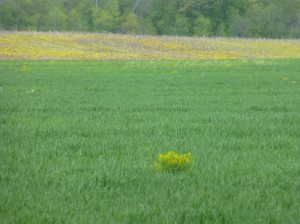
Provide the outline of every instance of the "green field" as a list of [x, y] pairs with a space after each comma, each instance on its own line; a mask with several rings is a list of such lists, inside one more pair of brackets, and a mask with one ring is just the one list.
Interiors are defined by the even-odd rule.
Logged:
[[[232, 60], [174, 61], [0, 61], [0, 223], [171, 223], [287, 223], [296, 224], [300, 219], [300, 59], [237, 59]], [[191, 153], [193, 158], [193, 168], [182, 172], [157, 172], [154, 167], [158, 154], [173, 150], [179, 153]]]

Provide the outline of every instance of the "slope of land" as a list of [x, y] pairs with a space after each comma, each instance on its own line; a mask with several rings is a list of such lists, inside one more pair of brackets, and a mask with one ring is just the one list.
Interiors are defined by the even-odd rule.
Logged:
[[29, 32], [0, 32], [0, 59], [73, 59], [96, 60], [109, 60], [113, 59], [122, 60], [170, 59], [218, 59], [241, 58], [300, 58], [300, 40], [282, 40], [260, 39], [217, 38], [172, 37], [163, 36], [159, 37], [149, 36], [139, 36], [86, 33], [61, 33], [57, 32], [51, 33]]

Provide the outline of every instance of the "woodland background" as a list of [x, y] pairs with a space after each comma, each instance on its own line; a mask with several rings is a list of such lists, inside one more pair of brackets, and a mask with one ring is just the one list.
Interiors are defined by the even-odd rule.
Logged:
[[236, 37], [259, 38], [300, 38], [300, 0], [50, 0], [0, 0], [0, 30], [37, 31], [68, 31], [109, 33], [155, 35], [198, 36], [219, 36]]

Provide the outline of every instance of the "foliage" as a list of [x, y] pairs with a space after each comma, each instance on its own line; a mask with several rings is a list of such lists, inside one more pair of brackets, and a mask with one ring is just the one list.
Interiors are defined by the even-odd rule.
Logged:
[[279, 0], [270, 1], [260, 0], [255, 1], [251, 0], [220, 0], [216, 1], [204, 0], [100, 0], [60, 0], [52, 1], [30, 0], [2, 0], [0, 3], [0, 29], [9, 30], [26, 30], [49, 31], [53, 30], [76, 31], [84, 31], [108, 33], [127, 33], [161, 35], [192, 36], [215, 36], [248, 37], [289, 38], [300, 38], [300, 7], [299, 0], [291, 0], [287, 1]]
[[194, 35], [197, 36], [209, 36], [211, 32], [211, 22], [209, 18], [206, 18], [202, 16], [199, 16], [194, 22]]
[[49, 12], [46, 18], [46, 26], [48, 30], [57, 31], [65, 30], [66, 28], [66, 22], [67, 18], [63, 11], [61, 11], [61, 9], [57, 7], [53, 7]]
[[139, 30], [138, 17], [135, 13], [131, 12], [126, 16], [126, 18], [123, 23], [121, 29], [122, 33], [130, 34], [134, 34], [139, 33]]

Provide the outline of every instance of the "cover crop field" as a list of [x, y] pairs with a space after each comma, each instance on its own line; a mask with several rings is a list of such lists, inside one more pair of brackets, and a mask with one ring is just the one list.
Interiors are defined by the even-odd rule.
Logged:
[[[0, 223], [205, 223], [299, 223], [300, 193], [300, 59], [235, 59], [234, 60], [162, 61], [0, 61]], [[192, 156], [193, 164], [188, 170], [173, 172], [164, 172], [155, 170], [155, 163], [159, 155], [172, 150]], [[290, 57], [299, 55], [299, 51]]]

